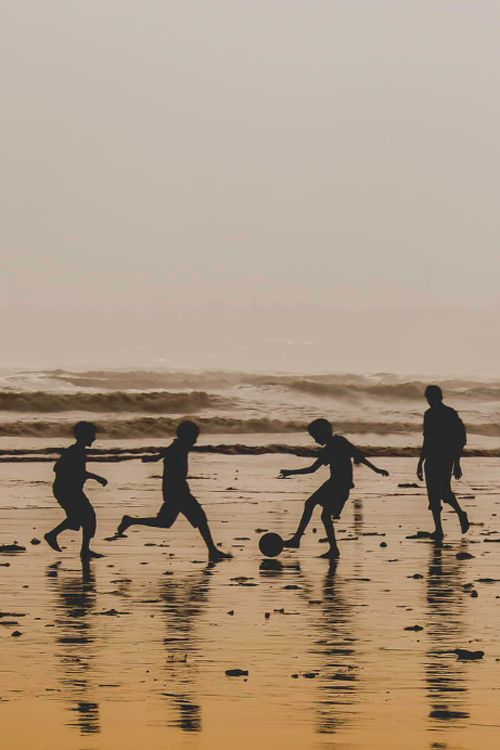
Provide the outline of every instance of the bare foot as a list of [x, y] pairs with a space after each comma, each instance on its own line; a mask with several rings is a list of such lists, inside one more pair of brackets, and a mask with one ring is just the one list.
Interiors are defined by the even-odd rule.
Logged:
[[57, 541], [57, 537], [53, 534], [49, 532], [50, 533], [44, 534], [44, 538], [48, 545], [55, 551], [60, 552], [62, 551]]
[[209, 562], [218, 562], [225, 559], [231, 559], [232, 557], [231, 553], [226, 553], [219, 550], [215, 550], [209, 553]]
[[120, 523], [117, 528], [116, 535], [116, 536], [120, 536], [124, 534], [131, 524], [132, 520], [130, 516], [126, 515], [124, 515]]
[[330, 549], [325, 553], [321, 555], [320, 554], [320, 558], [327, 559], [338, 559], [340, 556], [340, 552], [338, 548], [333, 548], [335, 549]]
[[284, 540], [283, 547], [286, 548], [293, 548], [298, 549], [300, 546], [300, 538], [298, 538], [294, 536], [295, 537], [292, 537], [288, 540]]
[[80, 553], [82, 558], [91, 559], [97, 559], [102, 558], [106, 555], [101, 554], [89, 549], [90, 550], [84, 550]]
[[441, 531], [437, 531], [437, 530], [432, 533], [429, 534], [429, 538], [437, 542], [442, 542], [444, 538], [444, 533]]
[[468, 519], [467, 513], [464, 510], [463, 512], [459, 514], [459, 519], [462, 533], [464, 534], [468, 531], [470, 527], [470, 523]]

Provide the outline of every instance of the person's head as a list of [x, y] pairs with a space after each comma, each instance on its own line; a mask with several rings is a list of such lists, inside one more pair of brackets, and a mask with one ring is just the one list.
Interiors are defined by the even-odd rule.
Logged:
[[443, 394], [441, 388], [437, 385], [428, 385], [425, 391], [425, 397], [431, 407], [437, 406], [442, 403], [443, 399]]
[[307, 429], [312, 438], [319, 444], [323, 445], [332, 437], [333, 431], [332, 425], [327, 419], [319, 418], [310, 423]]
[[182, 422], [177, 426], [176, 433], [178, 439], [182, 442], [189, 445], [194, 445], [197, 441], [199, 434], [200, 430], [197, 424], [192, 421], [187, 420]]
[[84, 421], [80, 421], [74, 426], [73, 430], [76, 440], [86, 446], [90, 446], [95, 441], [97, 430], [97, 426], [93, 423]]

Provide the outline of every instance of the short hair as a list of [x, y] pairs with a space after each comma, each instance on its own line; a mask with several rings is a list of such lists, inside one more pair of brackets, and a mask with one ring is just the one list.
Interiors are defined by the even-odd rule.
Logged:
[[325, 433], [329, 435], [333, 435], [333, 428], [330, 422], [323, 418], [319, 418], [314, 420], [308, 425], [307, 430], [311, 435], [317, 434], [318, 432]]
[[97, 428], [95, 424], [90, 422], [84, 421], [80, 421], [74, 425], [73, 432], [76, 439], [84, 439], [91, 436], [95, 437], [97, 432]]
[[425, 391], [425, 397], [431, 400], [443, 400], [443, 393], [441, 388], [437, 385], [428, 385]]
[[197, 437], [200, 433], [200, 429], [196, 423], [190, 420], [185, 420], [178, 425], [176, 429], [176, 434], [179, 439], [185, 439], [190, 440]]

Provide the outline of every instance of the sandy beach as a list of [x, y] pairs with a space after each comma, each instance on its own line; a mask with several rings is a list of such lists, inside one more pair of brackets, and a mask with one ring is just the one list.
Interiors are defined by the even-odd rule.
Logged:
[[[107, 556], [81, 569], [76, 533], [66, 532], [64, 552], [59, 556], [42, 543], [33, 545], [62, 515], [51, 496], [51, 463], [3, 464], [1, 475], [0, 543], [24, 545], [26, 552], [0, 555], [2, 592], [0, 627], [1, 670], [0, 717], [5, 746], [11, 749], [94, 750], [113, 748], [252, 748], [259, 744], [279, 748], [443, 748], [467, 750], [498, 747], [498, 678], [500, 647], [496, 613], [500, 593], [499, 494], [500, 478], [497, 459], [465, 459], [460, 494], [474, 524], [463, 540], [454, 516], [445, 512], [445, 545], [406, 538], [431, 524], [423, 488], [398, 488], [398, 484], [414, 482], [414, 459], [384, 458], [392, 477], [384, 479], [357, 468], [355, 491], [337, 528], [342, 557], [336, 566], [317, 558], [324, 549], [320, 519], [316, 516], [300, 550], [284, 552], [276, 561], [264, 561], [256, 544], [263, 528], [287, 534], [297, 522], [303, 501], [319, 477], [277, 480], [280, 466], [304, 464], [296, 457], [194, 455], [191, 461], [191, 485], [209, 515], [217, 542], [232, 552], [234, 559], [209, 567], [199, 538], [183, 518], [170, 531], [130, 530], [126, 539], [107, 542], [122, 514], [155, 513], [161, 499], [157, 466], [136, 461], [98, 466], [109, 481], [108, 488], [88, 487], [100, 519], [95, 547]], [[454, 649], [484, 650], [480, 661], [460, 661]], [[237, 669], [249, 674], [229, 677], [225, 671]]]

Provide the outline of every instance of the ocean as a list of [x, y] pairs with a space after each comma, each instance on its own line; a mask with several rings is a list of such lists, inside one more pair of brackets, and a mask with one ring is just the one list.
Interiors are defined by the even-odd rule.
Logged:
[[214, 442], [224, 451], [223, 445], [252, 446], [263, 451], [311, 444], [305, 428], [313, 418], [324, 417], [332, 421], [335, 430], [376, 454], [413, 455], [420, 445], [423, 413], [427, 407], [423, 393], [428, 382], [438, 382], [444, 390], [445, 401], [460, 412], [468, 433], [467, 451], [473, 455], [500, 455], [500, 380], [416, 377], [384, 373], [370, 375], [325, 373], [311, 375], [279, 373], [253, 373], [222, 371], [126, 370], [96, 370], [84, 371], [11, 369], [2, 371], [0, 377], [0, 447], [4, 456], [12, 450], [38, 448], [71, 437], [71, 424], [81, 419], [96, 421], [100, 443], [141, 447], [148, 441], [155, 444], [170, 439], [179, 421], [188, 417], [197, 421], [202, 431], [200, 445]]

